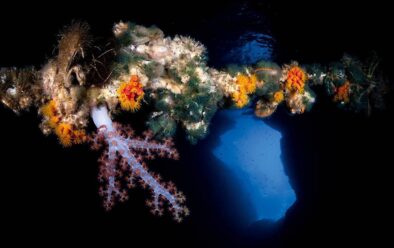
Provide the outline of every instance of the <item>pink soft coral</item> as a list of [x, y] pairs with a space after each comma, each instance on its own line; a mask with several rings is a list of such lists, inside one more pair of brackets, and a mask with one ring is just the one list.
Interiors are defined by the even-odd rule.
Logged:
[[135, 138], [132, 130], [115, 123], [110, 126], [102, 125], [98, 128], [97, 134], [93, 140], [93, 148], [98, 149], [103, 144], [109, 145], [99, 160], [100, 164], [99, 180], [103, 185], [100, 189], [100, 195], [103, 197], [105, 209], [110, 210], [117, 201], [124, 201], [128, 199], [127, 188], [133, 187], [137, 181], [144, 187], [150, 188], [152, 192], [152, 200], [147, 200], [147, 205], [151, 207], [154, 214], [162, 215], [163, 211], [162, 207], [165, 199], [169, 204], [169, 208], [176, 220], [181, 221], [182, 217], [189, 214], [189, 210], [183, 206], [185, 199], [182, 193], [178, 191], [173, 183], [165, 183], [161, 182], [160, 177], [149, 172], [144, 162], [145, 159], [152, 159], [156, 156], [178, 159], [179, 155], [173, 147], [172, 141], [168, 139], [161, 143], [152, 140], [152, 135], [149, 131], [144, 133], [144, 138]]

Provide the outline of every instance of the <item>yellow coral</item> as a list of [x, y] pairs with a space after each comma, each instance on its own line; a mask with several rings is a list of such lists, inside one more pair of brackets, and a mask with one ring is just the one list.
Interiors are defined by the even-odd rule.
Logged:
[[53, 116], [49, 118], [48, 123], [49, 126], [54, 129], [58, 124], [60, 120], [61, 119], [57, 116]]
[[256, 88], [257, 77], [253, 74], [254, 75], [249, 76], [242, 74], [241, 74], [237, 76], [236, 82], [238, 85], [240, 89], [244, 89], [246, 93], [246, 94], [250, 94], [254, 92], [255, 92]]
[[75, 144], [81, 144], [87, 141], [87, 137], [84, 130], [74, 130], [73, 133], [72, 137], [74, 145]]
[[71, 124], [62, 122], [55, 128], [55, 132], [59, 139], [60, 143], [66, 147], [68, 147], [72, 145], [73, 144], [81, 144], [87, 141], [87, 137], [84, 130], [80, 129], [75, 129]]
[[248, 76], [244, 74], [239, 74], [236, 79], [236, 83], [238, 86], [238, 90], [232, 93], [232, 99], [235, 104], [236, 107], [241, 108], [245, 106], [249, 101], [249, 99], [248, 94], [252, 94], [256, 89], [257, 78], [254, 74], [250, 76]]
[[236, 107], [241, 108], [245, 106], [246, 106], [249, 101], [249, 97], [248, 96], [244, 90], [240, 90], [235, 92], [232, 94], [232, 99], [235, 104]]
[[55, 129], [58, 124], [60, 120], [60, 117], [58, 116], [57, 105], [55, 100], [51, 100], [41, 108], [41, 112], [48, 122], [48, 124], [51, 128]]
[[57, 115], [57, 111], [56, 102], [53, 100], [51, 100], [41, 108], [41, 111], [44, 116], [49, 117], [49, 118]]
[[87, 141], [87, 137], [84, 130], [80, 129], [75, 129], [71, 124], [67, 123], [61, 121], [61, 116], [59, 116], [57, 109], [57, 105], [55, 100], [51, 100], [41, 108], [41, 112], [47, 120], [48, 125], [53, 129], [55, 133], [58, 137], [61, 144], [67, 147], [71, 146], [73, 144], [79, 144], [83, 143]]
[[60, 143], [66, 147], [68, 147], [72, 145], [72, 139], [73, 129], [71, 125], [72, 124], [65, 123], [61, 123], [56, 127], [55, 132], [59, 139]]
[[302, 93], [304, 90], [305, 83], [307, 79], [307, 75], [305, 71], [301, 68], [298, 66], [293, 66], [287, 71], [286, 82], [285, 87], [290, 91], [294, 91]]
[[279, 103], [283, 101], [284, 100], [284, 96], [283, 91], [280, 90], [280, 91], [275, 92], [273, 96], [273, 98], [274, 102]]
[[144, 92], [142, 86], [137, 75], [132, 75], [129, 82], [123, 82], [120, 86], [117, 91], [119, 101], [122, 109], [135, 112], [133, 111], [139, 110], [141, 106], [141, 102], [144, 96]]

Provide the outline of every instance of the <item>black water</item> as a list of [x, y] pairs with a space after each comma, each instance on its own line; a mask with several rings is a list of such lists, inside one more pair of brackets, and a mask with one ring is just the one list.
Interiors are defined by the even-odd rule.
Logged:
[[[143, 204], [147, 193], [136, 189], [126, 204], [119, 205], [109, 214], [102, 210], [97, 192], [97, 155], [83, 146], [70, 149], [61, 148], [54, 137], [44, 138], [38, 128], [38, 121], [34, 113], [18, 117], [1, 106], [1, 204], [4, 209], [1, 213], [2, 242], [51, 243], [55, 245], [68, 241], [76, 245], [83, 241], [88, 244], [96, 243], [142, 247], [154, 244], [190, 247], [239, 247], [243, 246], [280, 247], [336, 245], [372, 242], [375, 248], [389, 237], [390, 229], [382, 226], [391, 223], [390, 199], [392, 186], [390, 174], [392, 147], [389, 142], [393, 139], [392, 98], [388, 98], [389, 109], [369, 118], [344, 112], [335, 108], [328, 99], [321, 97], [310, 113], [300, 116], [289, 116], [283, 108], [266, 121], [283, 132], [282, 148], [286, 169], [298, 200], [280, 223], [259, 222], [246, 231], [237, 229], [238, 224], [248, 217], [248, 213], [236, 210], [246, 208], [241, 189], [237, 192], [234, 184], [231, 191], [225, 186], [234, 181], [231, 172], [220, 166], [210, 152], [220, 134], [233, 126], [229, 120], [213, 118], [210, 138], [194, 146], [188, 144], [179, 132], [177, 139], [177, 145], [182, 156], [181, 161], [164, 163], [159, 160], [150, 164], [151, 168], [160, 172], [165, 179], [172, 179], [186, 194], [193, 214], [181, 224], [173, 223], [168, 216], [160, 218], [151, 215]], [[227, 55], [247, 31], [273, 36], [273, 57], [280, 63], [295, 59], [302, 63], [327, 62], [339, 59], [345, 51], [363, 58], [374, 49], [382, 57], [384, 72], [391, 78], [392, 38], [389, 38], [391, 14], [387, 4], [335, 3], [315, 4], [295, 2], [289, 3], [269, 1], [211, 2], [196, 1], [178, 4], [165, 2], [156, 5], [151, 2], [123, 5], [119, 3], [85, 4], [67, 1], [51, 5], [44, 9], [44, 4], [24, 4], [16, 2], [2, 9], [1, 22], [0, 66], [42, 65], [52, 52], [58, 30], [72, 19], [83, 19], [92, 24], [95, 33], [104, 37], [109, 35], [113, 22], [120, 20], [131, 20], [144, 25], [156, 24], [167, 34], [191, 35], [208, 47], [211, 66], [220, 67], [235, 57]]]

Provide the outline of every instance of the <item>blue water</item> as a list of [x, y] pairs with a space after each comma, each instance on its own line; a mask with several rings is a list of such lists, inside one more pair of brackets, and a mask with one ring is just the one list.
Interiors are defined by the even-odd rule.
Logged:
[[247, 31], [239, 36], [237, 40], [232, 43], [230, 43], [231, 47], [226, 53], [222, 55], [222, 60], [227, 64], [233, 64], [231, 63], [240, 64], [251, 65], [256, 63], [262, 60], [270, 60], [272, 56], [274, 43], [274, 38], [269, 35], [263, 33], [251, 31]]
[[223, 110], [218, 113], [219, 116], [226, 117], [235, 123], [233, 128], [220, 135], [220, 145], [216, 147], [213, 151], [214, 156], [223, 162], [224, 165], [235, 175], [244, 192], [250, 200], [256, 212], [255, 221], [263, 219], [277, 220], [283, 217], [289, 207], [295, 202], [296, 198], [294, 191], [289, 183], [289, 179], [284, 170], [284, 166], [281, 159], [281, 150], [280, 141], [282, 137], [281, 133], [268, 125], [262, 120], [257, 118], [252, 114], [246, 114], [247, 110]]

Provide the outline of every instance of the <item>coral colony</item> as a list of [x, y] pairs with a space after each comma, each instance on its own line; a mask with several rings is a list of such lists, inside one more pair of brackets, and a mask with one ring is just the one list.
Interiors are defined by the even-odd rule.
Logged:
[[110, 210], [117, 198], [121, 201], [128, 199], [126, 190], [122, 190], [122, 184], [119, 178], [122, 174], [126, 175], [125, 185], [129, 188], [134, 186], [135, 180], [140, 179], [140, 183], [144, 186], [148, 186], [152, 191], [154, 199], [147, 204], [152, 207], [152, 212], [161, 215], [162, 211], [160, 208], [163, 199], [167, 200], [171, 206], [170, 208], [176, 220], [180, 221], [182, 219], [181, 214], [187, 214], [188, 210], [180, 205], [185, 200], [181, 193], [176, 191], [176, 187], [171, 183], [164, 184], [160, 182], [159, 176], [153, 176], [148, 172], [146, 167], [143, 162], [144, 158], [153, 159], [155, 154], [161, 157], [168, 156], [166, 157], [177, 159], [178, 155], [175, 149], [172, 148], [172, 141], [168, 138], [162, 143], [151, 141], [152, 133], [150, 132], [145, 133], [144, 139], [133, 138], [133, 131], [130, 129], [123, 128], [118, 124], [113, 124], [105, 107], [102, 106], [98, 108], [94, 107], [92, 110], [92, 118], [98, 129], [97, 135], [95, 135], [93, 148], [99, 148], [102, 142], [109, 146], [100, 159], [100, 171], [99, 180], [106, 184], [100, 190], [100, 194], [104, 199], [104, 207]]
[[[369, 114], [373, 108], [383, 108], [383, 96], [387, 90], [387, 83], [376, 74], [377, 58], [365, 64], [347, 55], [338, 62], [327, 65], [301, 65], [295, 62], [281, 66], [269, 61], [261, 61], [254, 65], [233, 66], [220, 70], [208, 67], [206, 48], [200, 43], [185, 36], [166, 37], [158, 27], [145, 27], [131, 23], [120, 22], [113, 27], [114, 36], [109, 45], [97, 49], [98, 44], [94, 44], [87, 23], [73, 23], [62, 32], [57, 47], [57, 54], [41, 68], [1, 68], [0, 73], [0, 98], [3, 104], [17, 113], [36, 107], [42, 120], [40, 127], [44, 135], [55, 134], [64, 147], [89, 142], [94, 150], [106, 145], [105, 151], [100, 159], [99, 179], [102, 185], [100, 191], [105, 209], [111, 209], [117, 201], [125, 201], [128, 197], [127, 190], [137, 183], [152, 190], [152, 199], [146, 202], [155, 214], [162, 215], [164, 206], [168, 206], [177, 222], [190, 213], [184, 205], [185, 198], [171, 182], [161, 182], [160, 177], [148, 171], [145, 161], [156, 157], [179, 158], [171, 140], [178, 127], [182, 127], [189, 141], [195, 143], [207, 135], [210, 121], [218, 108], [254, 106], [256, 116], [264, 118], [272, 115], [279, 105], [284, 104], [292, 114], [300, 114], [310, 110], [317, 97], [311, 88], [316, 87], [324, 89], [334, 103], [346, 109]], [[144, 111], [148, 113], [147, 130], [140, 138], [126, 124], [122, 125], [111, 122], [122, 110], [131, 112]], [[92, 120], [97, 128], [96, 132], [88, 131], [88, 125]]]

